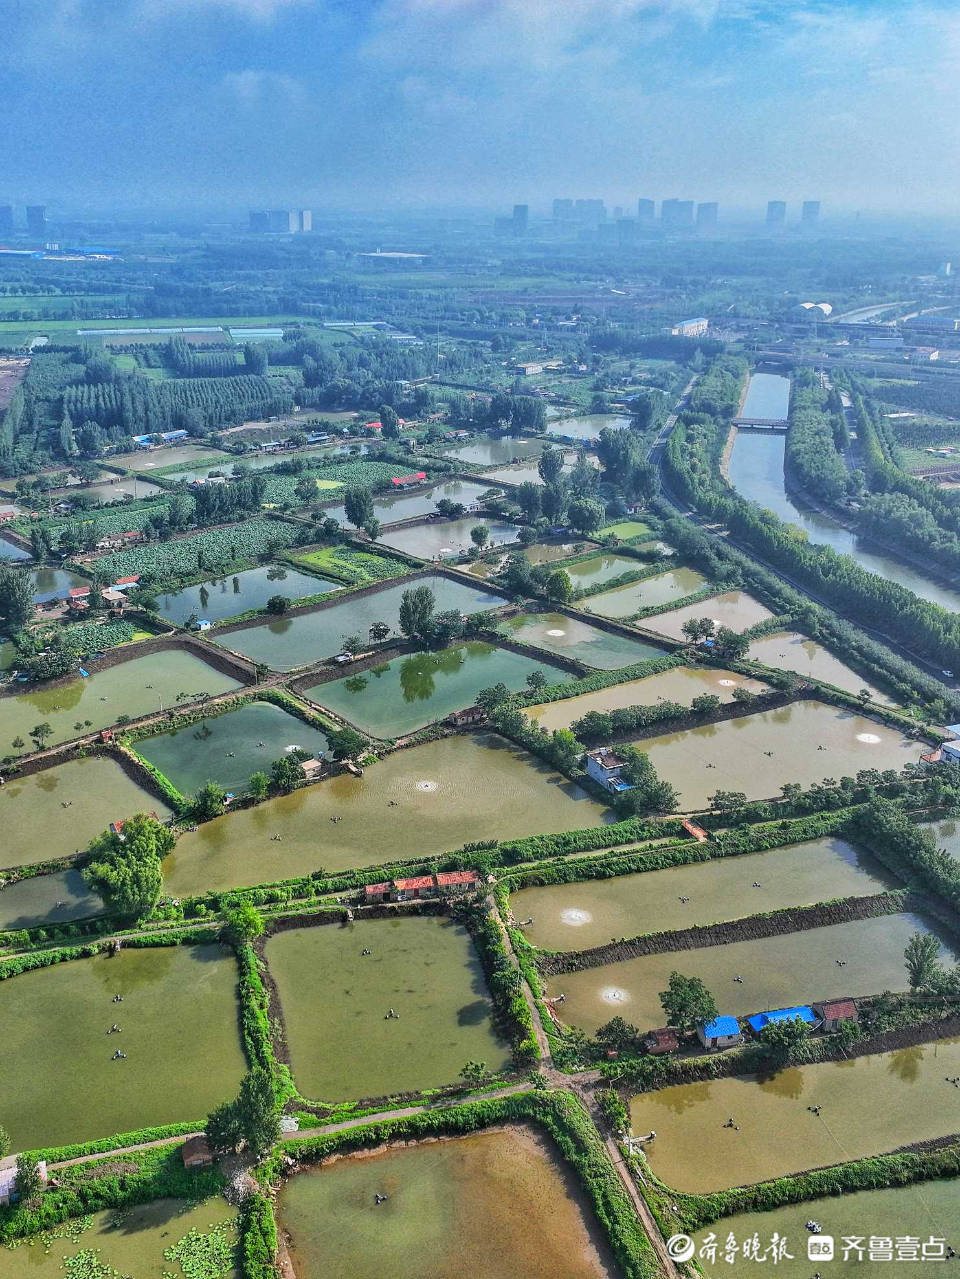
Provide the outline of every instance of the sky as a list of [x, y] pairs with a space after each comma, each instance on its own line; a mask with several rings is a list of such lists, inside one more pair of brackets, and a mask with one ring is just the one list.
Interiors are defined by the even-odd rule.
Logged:
[[822, 198], [827, 208], [956, 213], [960, 204], [960, 3], [954, 0], [218, 0], [3, 0], [0, 89], [5, 114], [0, 200], [47, 203], [52, 210], [305, 205], [320, 209], [508, 207], [517, 200], [543, 209], [554, 196], [601, 197], [631, 207], [638, 196], [712, 199], [746, 208], [772, 199]]

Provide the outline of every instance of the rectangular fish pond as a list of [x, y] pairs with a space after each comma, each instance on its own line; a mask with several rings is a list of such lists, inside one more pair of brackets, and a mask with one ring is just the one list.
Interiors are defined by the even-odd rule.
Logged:
[[874, 700], [885, 705], [893, 704], [892, 699], [817, 642], [799, 633], [779, 631], [756, 640], [750, 646], [748, 659], [758, 661], [774, 669], [792, 671], [802, 676], [819, 679], [845, 691], [856, 694], [866, 688]]
[[214, 622], [264, 607], [271, 596], [282, 595], [295, 603], [301, 599], [339, 589], [339, 584], [283, 565], [272, 565], [259, 567], [219, 579], [215, 579], [158, 596], [158, 611], [161, 616], [177, 625], [182, 625], [191, 615]]
[[860, 769], [902, 769], [907, 762], [917, 763], [925, 746], [871, 719], [817, 701], [805, 700], [773, 710], [641, 740], [636, 744], [648, 755], [659, 775], [677, 788], [681, 810], [705, 808], [710, 795], [721, 789], [745, 793], [748, 799], [775, 798], [786, 781], [808, 786], [829, 777], [855, 776]]
[[585, 609], [598, 615], [615, 619], [630, 617], [648, 607], [667, 605], [673, 600], [682, 598], [699, 590], [707, 584], [703, 575], [692, 569], [679, 567], [641, 580], [617, 587], [610, 591], [592, 596], [581, 603]]
[[239, 681], [219, 671], [186, 649], [167, 649], [98, 670], [93, 664], [89, 676], [51, 685], [17, 685], [30, 691], [0, 697], [0, 753], [13, 752], [12, 741], [18, 736], [28, 741], [31, 728], [44, 721], [54, 729], [46, 744], [51, 745], [114, 725], [121, 714], [133, 718], [175, 707], [181, 694], [192, 700], [196, 694], [218, 695], [242, 687]]
[[682, 630], [684, 623], [692, 619], [711, 618], [717, 627], [725, 626], [739, 633], [760, 622], [769, 620], [773, 615], [766, 607], [745, 592], [735, 590], [720, 594], [680, 608], [659, 613], [646, 619], [644, 625], [660, 634], [681, 641], [686, 639]]
[[511, 691], [524, 690], [527, 675], [540, 670], [553, 685], [574, 678], [560, 668], [546, 662], [480, 641], [474, 641], [436, 652], [421, 652], [397, 658], [348, 677], [306, 689], [304, 696], [330, 709], [365, 732], [379, 738], [394, 738], [441, 719], [451, 712], [474, 705], [478, 691], [503, 681]]
[[153, 794], [140, 786], [110, 757], [91, 755], [24, 777], [11, 777], [0, 789], [0, 828], [5, 833], [0, 845], [0, 867], [37, 863], [83, 851], [94, 837], [104, 832], [112, 820], [126, 818], [140, 812], [155, 813], [163, 821], [171, 815], [171, 810]]
[[34, 927], [51, 927], [71, 920], [95, 916], [103, 912], [103, 904], [98, 894], [86, 886], [78, 870], [67, 870], [45, 875], [36, 875], [0, 886], [0, 931], [24, 929]]
[[346, 773], [245, 810], [225, 815], [182, 835], [164, 862], [166, 892], [179, 896], [239, 887], [302, 875], [321, 868], [332, 871], [426, 856], [462, 847], [465, 842], [510, 838], [589, 827], [616, 820], [615, 815], [576, 786], [495, 734], [470, 734], [392, 753], [356, 777]]
[[[659, 999], [673, 970], [701, 978], [716, 999], [721, 1013], [736, 1016], [845, 996], [906, 990], [908, 985], [903, 953], [910, 936], [917, 931], [937, 933], [935, 927], [916, 914], [903, 912], [757, 939], [644, 956], [549, 978], [551, 996], [563, 992], [562, 1019], [591, 1033], [617, 1014], [644, 1031], [663, 1024], [664, 1015]], [[745, 911], [750, 909], [753, 889], [744, 888]], [[947, 961], [953, 953], [948, 943], [941, 937]]]
[[383, 1096], [455, 1082], [467, 1060], [483, 1060], [494, 1071], [509, 1064], [509, 1045], [495, 1034], [492, 1023], [492, 1006], [478, 958], [466, 928], [443, 916], [406, 917], [342, 925], [334, 924], [284, 931], [270, 938], [266, 948], [267, 964], [277, 986], [294, 1079], [302, 1096], [325, 1101]]
[[874, 894], [898, 886], [870, 856], [838, 838], [827, 837], [783, 848], [623, 876], [522, 889], [511, 895], [511, 908], [518, 921], [532, 917], [534, 922], [523, 929], [524, 935], [537, 947], [558, 951], [580, 950], [609, 943], [616, 938], [701, 925], [844, 897]]
[[[72, 960], [0, 982], [0, 1022], [4, 1027], [4, 1051], [0, 1059], [0, 1093], [17, 1101], [5, 1111], [5, 1123], [15, 1150], [82, 1141], [148, 1126], [203, 1119], [216, 1104], [235, 1096], [246, 1067], [239, 1036], [236, 1000], [237, 970], [232, 956], [215, 943], [205, 946], [177, 946], [122, 950], [118, 955]], [[119, 1049], [127, 1055], [123, 1060], [113, 1059]], [[109, 1033], [113, 1024], [120, 1025], [120, 1033]]]
[[[654, 1173], [675, 1189], [692, 1193], [716, 1190], [891, 1151], [909, 1144], [955, 1133], [959, 1091], [948, 1079], [960, 1075], [960, 1039], [950, 1039], [876, 1055], [786, 1069], [762, 1081], [751, 1075], [667, 1088], [634, 1097], [630, 1106], [634, 1134], [658, 1133], [644, 1148]], [[807, 1215], [825, 1223], [820, 1211], [808, 1206]], [[704, 1143], [709, 1142], [710, 1158], [704, 1158]], [[819, 1116], [808, 1109], [821, 1104]], [[738, 1127], [724, 1127], [730, 1117]]]
[[557, 613], [523, 614], [505, 619], [501, 624], [504, 633], [521, 642], [538, 646], [549, 652], [580, 661], [594, 669], [611, 670], [662, 655], [664, 651], [638, 638], [634, 639], [596, 627], [572, 617]]
[[324, 733], [292, 714], [266, 701], [254, 701], [226, 713], [143, 739], [135, 744], [136, 751], [161, 771], [185, 794], [191, 794], [209, 780], [215, 780], [229, 790], [238, 791], [244, 789], [252, 773], [262, 771], [269, 774], [273, 761], [299, 747], [314, 757], [322, 756], [328, 748], [328, 740]]
[[[468, 481], [452, 480], [429, 489], [425, 489], [410, 493], [397, 492], [374, 496], [374, 516], [385, 525], [435, 513], [438, 501], [447, 500], [469, 507], [494, 491], [490, 485]], [[324, 509], [324, 516], [334, 518], [343, 523], [348, 523], [343, 503]], [[480, 515], [473, 518], [473, 524], [484, 521]]]
[[379, 540], [381, 544], [426, 560], [439, 560], [459, 557], [472, 549], [471, 530], [481, 524], [489, 530], [488, 547], [516, 542], [520, 526], [478, 514], [458, 519], [438, 521], [432, 523], [392, 529], [383, 534]]
[[292, 1268], [299, 1279], [316, 1279], [323, 1275], [368, 1279], [448, 1279], [468, 1271], [472, 1279], [530, 1279], [534, 1275], [556, 1279], [615, 1279], [620, 1273], [579, 1184], [544, 1138], [527, 1128], [513, 1125], [453, 1139], [421, 1143], [345, 1159], [292, 1176], [284, 1185], [277, 1200], [278, 1229], [288, 1237]]

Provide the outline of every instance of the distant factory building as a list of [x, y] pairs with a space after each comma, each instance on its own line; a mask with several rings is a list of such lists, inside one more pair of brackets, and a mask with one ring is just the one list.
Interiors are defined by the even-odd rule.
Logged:
[[766, 225], [782, 227], [785, 223], [787, 206], [785, 201], [773, 200], [768, 202], [766, 212]]
[[690, 337], [701, 337], [708, 331], [709, 321], [706, 317], [694, 317], [680, 322], [671, 329], [671, 334], [675, 336]]

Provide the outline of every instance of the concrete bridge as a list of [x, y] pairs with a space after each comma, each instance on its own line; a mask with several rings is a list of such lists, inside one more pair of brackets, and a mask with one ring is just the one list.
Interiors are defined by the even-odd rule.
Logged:
[[769, 430], [784, 433], [788, 432], [788, 422], [784, 419], [772, 419], [756, 417], [748, 417], [740, 416], [734, 419], [734, 425], [740, 428], [744, 427]]

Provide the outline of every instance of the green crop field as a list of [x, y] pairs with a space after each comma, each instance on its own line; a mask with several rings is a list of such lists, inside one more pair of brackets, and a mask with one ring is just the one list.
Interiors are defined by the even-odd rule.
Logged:
[[113, 578], [136, 574], [150, 574], [159, 579], [187, 578], [208, 570], [213, 573], [265, 555], [274, 555], [279, 550], [292, 544], [299, 531], [291, 525], [259, 516], [227, 527], [209, 530], [169, 542], [155, 543], [110, 554], [97, 561], [96, 565]]

